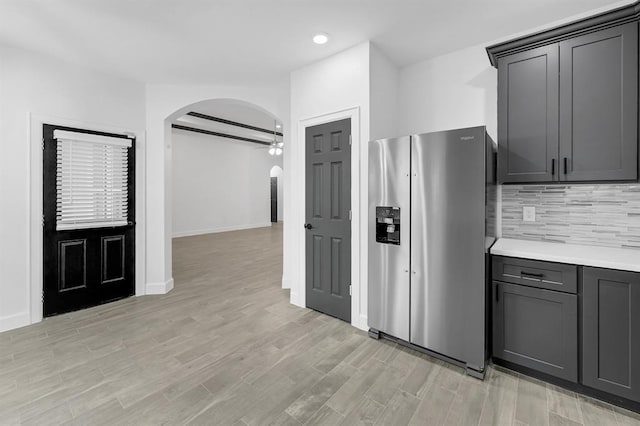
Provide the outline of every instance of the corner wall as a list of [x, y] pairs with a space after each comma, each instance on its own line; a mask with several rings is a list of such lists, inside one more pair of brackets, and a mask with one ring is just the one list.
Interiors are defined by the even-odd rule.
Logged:
[[371, 45], [370, 56], [370, 140], [389, 138], [400, 136], [399, 129], [399, 95], [400, 71], [397, 66], [390, 61], [376, 46]]
[[497, 70], [490, 66], [484, 44], [460, 50], [403, 68], [400, 73], [399, 94], [399, 134], [413, 134], [475, 126], [486, 125], [490, 135], [495, 139], [497, 135]]
[[374, 46], [366, 42], [325, 59], [295, 71], [291, 75], [291, 123], [292, 129], [291, 152], [288, 181], [293, 186], [290, 191], [293, 217], [285, 220], [285, 230], [288, 224], [292, 232], [285, 236], [285, 266], [285, 276], [291, 278], [291, 302], [299, 306], [306, 306], [305, 278], [305, 231], [301, 225], [305, 223], [305, 152], [304, 127], [352, 116], [352, 177], [351, 181], [352, 219], [351, 245], [352, 325], [367, 330], [367, 247], [368, 225], [367, 208], [368, 156], [367, 146], [369, 139], [394, 136], [397, 129], [397, 68]]

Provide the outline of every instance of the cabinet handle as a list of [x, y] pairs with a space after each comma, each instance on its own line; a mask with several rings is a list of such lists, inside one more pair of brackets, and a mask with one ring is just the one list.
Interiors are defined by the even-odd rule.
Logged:
[[536, 278], [541, 280], [544, 278], [544, 274], [540, 273], [539, 274], [535, 273], [530, 273], [525, 271], [521, 271], [521, 276], [526, 276]]
[[567, 163], [568, 165], [567, 161], [567, 157], [564, 157], [563, 161], [564, 163], [564, 174], [568, 174], [567, 173], [568, 168]]
[[552, 176], [555, 175], [555, 164], [556, 160], [554, 157], [552, 160], [551, 168], [551, 172]]

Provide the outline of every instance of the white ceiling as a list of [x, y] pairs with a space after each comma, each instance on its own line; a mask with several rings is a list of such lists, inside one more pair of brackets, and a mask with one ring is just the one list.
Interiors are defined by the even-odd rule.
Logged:
[[[0, 43], [45, 53], [126, 77], [149, 83], [204, 84], [271, 81], [286, 76], [288, 72], [369, 39], [382, 49], [395, 63], [401, 66], [464, 47], [487, 42], [571, 16], [622, 2], [606, 0], [278, 0], [0, 0]], [[323, 46], [313, 45], [310, 37], [319, 30], [331, 36], [330, 43]]]

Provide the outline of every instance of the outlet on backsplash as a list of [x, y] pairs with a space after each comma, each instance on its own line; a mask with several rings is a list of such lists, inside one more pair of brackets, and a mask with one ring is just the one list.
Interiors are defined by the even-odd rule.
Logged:
[[531, 206], [524, 206], [523, 209], [523, 221], [526, 222], [535, 222], [535, 207]]

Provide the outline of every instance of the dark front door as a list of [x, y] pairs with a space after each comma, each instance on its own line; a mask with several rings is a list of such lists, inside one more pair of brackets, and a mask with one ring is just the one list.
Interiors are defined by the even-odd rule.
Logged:
[[[135, 286], [134, 247], [135, 140], [131, 141], [131, 147], [118, 150], [96, 143], [96, 147], [63, 148], [59, 141], [54, 138], [54, 130], [120, 138], [123, 142], [131, 140], [121, 135], [103, 133], [49, 125], [43, 125], [44, 148], [43, 159], [43, 187], [44, 283], [43, 290], [44, 316], [49, 316], [92, 306], [133, 295]], [[121, 197], [125, 200], [117, 206], [124, 206], [124, 223], [117, 226], [106, 226], [97, 219], [94, 224], [87, 217], [108, 216], [114, 205], [112, 199]], [[81, 161], [67, 168], [61, 166], [63, 150]], [[70, 222], [77, 216], [79, 225], [62, 224], [61, 204], [65, 202]], [[67, 179], [65, 189], [75, 181], [73, 196], [69, 196], [63, 189], [63, 179]]]
[[350, 145], [351, 123], [348, 119], [306, 128], [305, 139], [306, 197], [306, 303], [307, 307], [350, 322], [351, 314], [350, 279], [351, 273], [351, 224], [350, 220], [351, 200], [351, 154]]
[[277, 216], [278, 207], [277, 204], [277, 177], [271, 177], [271, 221], [272, 223], [276, 223], [278, 221]]

